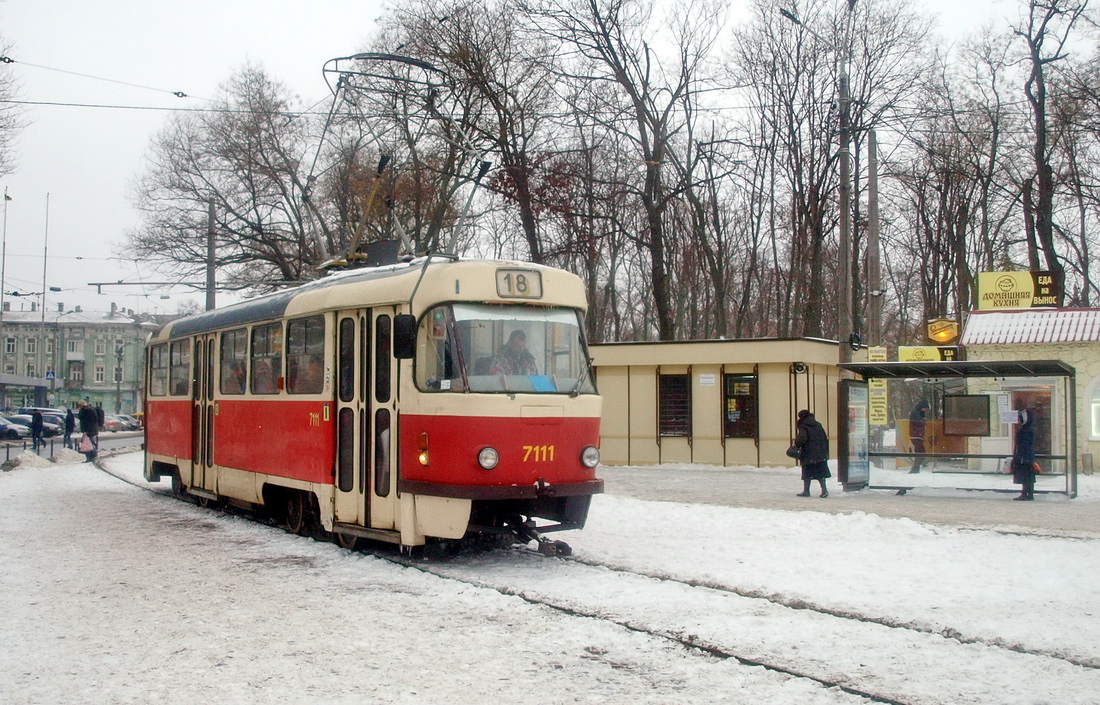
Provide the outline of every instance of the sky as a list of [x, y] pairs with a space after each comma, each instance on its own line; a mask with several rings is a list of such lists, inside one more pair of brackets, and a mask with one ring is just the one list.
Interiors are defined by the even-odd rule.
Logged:
[[[871, 490], [807, 499], [805, 511], [639, 500], [618, 494], [614, 483], [594, 499], [585, 529], [555, 534], [573, 546], [573, 561], [502, 550], [406, 565], [287, 533], [280, 529], [145, 491], [168, 490], [166, 481], [150, 486], [141, 479], [142, 453], [106, 457], [104, 473], [72, 451], [60, 450], [57, 464], [27, 453], [0, 475], [0, 566], [0, 702], [59, 705], [94, 702], [175, 704], [320, 702], [479, 705], [499, 703], [587, 704], [867, 705], [860, 693], [910, 705], [1013, 705], [1096, 703], [1100, 685], [1100, 570], [1095, 559], [1100, 532], [1038, 529], [992, 523], [982, 509], [1007, 505], [1017, 514], [1055, 513], [1071, 501], [1095, 509], [1100, 501], [1100, 476], [1081, 476], [1079, 498], [1045, 494], [1026, 506], [990, 492], [942, 494], [969, 526], [935, 525], [859, 511]], [[798, 470], [739, 467], [723, 481], [751, 485], [751, 491], [790, 496], [798, 485]], [[664, 465], [663, 472], [692, 474], [690, 466]]]
[[[166, 279], [145, 262], [136, 262], [124, 251], [125, 236], [141, 222], [131, 198], [151, 142], [173, 109], [202, 107], [232, 73], [247, 63], [259, 64], [299, 95], [305, 108], [330, 96], [320, 70], [326, 60], [362, 51], [384, 9], [383, 0], [316, 0], [306, 3], [283, 0], [161, 0], [0, 0], [0, 37], [10, 44], [11, 71], [20, 85], [18, 99], [34, 103], [25, 107], [26, 127], [15, 142], [17, 170], [0, 181], [12, 200], [6, 202], [4, 290], [39, 295], [7, 298], [14, 310], [29, 306], [46, 289], [46, 310], [109, 310], [111, 303], [145, 313], [174, 313], [182, 301], [203, 302], [203, 295], [185, 287], [167, 288], [151, 285]], [[939, 17], [944, 36], [959, 37], [985, 23], [1016, 14], [1015, 0], [923, 0], [930, 14]], [[89, 287], [89, 283], [125, 281], [128, 286]]]

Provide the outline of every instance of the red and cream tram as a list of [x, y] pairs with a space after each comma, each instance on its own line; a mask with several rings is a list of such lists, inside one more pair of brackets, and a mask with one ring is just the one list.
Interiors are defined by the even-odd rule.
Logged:
[[432, 539], [515, 533], [523, 540], [539, 539], [541, 548], [565, 545], [542, 538], [543, 532], [584, 527], [591, 496], [603, 490], [595, 474], [601, 403], [594, 386], [583, 335], [584, 289], [578, 277], [561, 270], [528, 264], [446, 259], [437, 256], [391, 266], [347, 271], [295, 288], [171, 322], [150, 339], [147, 358], [146, 479], [170, 478], [178, 493], [194, 495], [201, 503], [224, 502], [266, 510], [296, 532], [330, 531], [345, 545], [362, 536], [416, 547]]

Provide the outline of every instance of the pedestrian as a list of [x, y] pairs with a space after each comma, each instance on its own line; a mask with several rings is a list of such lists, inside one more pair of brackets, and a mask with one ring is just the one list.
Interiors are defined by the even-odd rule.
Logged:
[[86, 455], [86, 462], [92, 462], [97, 456], [99, 424], [96, 410], [87, 405], [83, 400], [78, 403], [79, 410], [77, 415], [81, 432], [84, 434], [78, 447], [79, 451]]
[[1021, 494], [1014, 500], [1034, 501], [1035, 465], [1035, 455], [1034, 451], [1035, 435], [1034, 425], [1036, 418], [1035, 412], [1030, 410], [1022, 410], [1019, 412], [1021, 424], [1015, 435], [1015, 444], [1012, 461], [1013, 477], [1013, 483], [1022, 485]]
[[75, 425], [76, 419], [71, 408], [66, 411], [64, 423], [64, 444], [66, 448], [73, 448], [72, 435], [75, 429]]
[[31, 411], [31, 428], [33, 447], [34, 452], [38, 452], [40, 448], [44, 448], [45, 444], [43, 438], [44, 422], [42, 414], [39, 410], [35, 409]]
[[832, 476], [828, 467], [829, 441], [825, 430], [810, 411], [805, 409], [798, 412], [797, 435], [794, 445], [799, 449], [799, 459], [802, 469], [803, 491], [796, 496], [810, 497], [810, 483], [816, 479], [820, 485], [822, 498], [828, 497], [826, 479]]
[[[925, 437], [927, 413], [930, 407], [928, 400], [920, 399], [914, 407], [909, 416], [909, 435], [913, 454], [925, 454]], [[909, 474], [919, 473], [924, 458], [920, 456], [914, 456]]]

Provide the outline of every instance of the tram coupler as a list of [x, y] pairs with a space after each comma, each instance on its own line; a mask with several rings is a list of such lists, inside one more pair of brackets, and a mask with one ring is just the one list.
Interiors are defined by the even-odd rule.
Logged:
[[549, 556], [570, 556], [572, 552], [571, 548], [566, 542], [548, 539], [539, 533], [533, 520], [510, 522], [511, 528], [518, 542], [526, 544], [532, 541], [536, 541], [538, 553]]

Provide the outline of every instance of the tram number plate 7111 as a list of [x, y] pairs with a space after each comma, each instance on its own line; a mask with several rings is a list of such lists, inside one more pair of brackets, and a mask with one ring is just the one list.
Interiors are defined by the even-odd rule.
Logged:
[[522, 448], [526, 451], [522, 462], [553, 462], [555, 449], [554, 445], [549, 445], [533, 446], [527, 445]]

